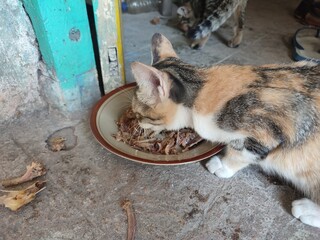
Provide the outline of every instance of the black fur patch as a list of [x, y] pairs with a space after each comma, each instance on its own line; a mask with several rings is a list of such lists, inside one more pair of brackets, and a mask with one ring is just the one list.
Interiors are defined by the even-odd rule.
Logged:
[[179, 59], [171, 57], [157, 63], [152, 66], [162, 71], [168, 73], [172, 81], [172, 86], [170, 90], [170, 97], [175, 103], [182, 104], [187, 107], [192, 107], [197, 96], [199, 92], [203, 86], [203, 81], [201, 77], [198, 72], [196, 67], [183, 62]]
[[309, 95], [299, 92], [295, 92], [293, 96], [292, 97], [291, 106], [290, 106], [293, 112], [296, 113], [295, 121], [296, 135], [295, 133], [294, 145], [299, 145], [299, 144], [304, 142], [309, 136], [313, 134], [318, 127], [319, 117], [317, 113], [317, 109], [316, 109], [312, 100]]
[[[274, 139], [275, 139], [281, 144], [288, 142], [288, 138], [277, 123], [272, 117], [275, 116], [282, 116], [283, 113], [278, 111], [277, 109], [273, 109], [272, 106], [268, 106], [264, 103], [260, 101], [258, 95], [252, 91], [245, 94], [236, 97], [230, 100], [226, 103], [224, 107], [218, 115], [217, 119], [217, 123], [219, 127], [228, 131], [235, 131], [240, 129], [244, 129], [250, 132], [252, 128], [264, 130], [270, 132]], [[265, 114], [256, 114], [252, 111], [257, 109], [262, 110]]]
[[244, 142], [244, 148], [251, 152], [255, 155], [257, 155], [260, 159], [261, 160], [265, 159], [269, 153], [270, 152], [269, 148], [268, 148], [264, 146], [255, 139], [253, 138], [247, 138]]
[[193, 12], [196, 18], [201, 19], [204, 17], [204, 13], [206, 8], [206, 1], [191, 1], [188, 0], [184, 2], [190, 2], [191, 6], [192, 6]]
[[196, 45], [192, 46], [193, 49], [197, 50], [201, 47], [200, 46], [199, 44], [194, 44]]
[[258, 115], [254, 115], [248, 114], [247, 118], [246, 119], [246, 123], [244, 124], [246, 129], [250, 129], [250, 127], [255, 126], [253, 127], [258, 128], [265, 129], [270, 132], [273, 138], [277, 140], [279, 144], [287, 144], [288, 142], [288, 138], [277, 123], [271, 118], [271, 114], [270, 117]]
[[320, 88], [320, 65], [316, 65], [316, 66], [311, 67], [303, 74], [305, 78], [307, 78], [304, 84], [304, 86], [309, 92], [318, 91]]
[[173, 80], [171, 89], [170, 90], [170, 97], [174, 102], [178, 103], [182, 103], [184, 100], [186, 93], [186, 89], [180, 80], [173, 76], [171, 76], [172, 81]]
[[256, 72], [259, 77], [253, 84], [249, 85], [249, 87], [259, 87], [264, 86], [270, 82], [272, 78], [270, 78], [270, 76], [263, 70], [265, 69], [260, 68], [256, 68], [252, 70], [255, 72]]
[[205, 20], [203, 24], [204, 27], [211, 28], [212, 24], [212, 22], [208, 20]]
[[[249, 85], [249, 87], [265, 87], [274, 80], [281, 80], [274, 75], [278, 73], [279, 72], [287, 72], [290, 74], [298, 74], [300, 79], [304, 82], [304, 86], [310, 91], [316, 90], [320, 88], [320, 65], [313, 66], [309, 66], [308, 65], [299, 67], [293, 66], [287, 66], [268, 68], [270, 67], [257, 67], [253, 69], [254, 73], [255, 71], [259, 77], [253, 84]], [[289, 80], [285, 78], [281, 79], [284, 81], [288, 81]]]
[[214, 1], [207, 1], [206, 9], [205, 14], [208, 16], [210, 13], [218, 11], [219, 14], [223, 14], [226, 10], [227, 6], [230, 5], [232, 0], [216, 0]]
[[[254, 123], [260, 127], [268, 129], [272, 131], [273, 135], [279, 142], [289, 147], [295, 147], [302, 144], [313, 134], [318, 130], [319, 115], [316, 108], [315, 97], [320, 88], [320, 66], [318, 65], [314, 66], [307, 65], [299, 67], [295, 66], [263, 67], [259, 67], [252, 69], [258, 74], [259, 78], [253, 83], [247, 86], [252, 89], [257, 89], [257, 92], [263, 91], [264, 88], [274, 89], [280, 94], [284, 93], [287, 97], [286, 102], [278, 103], [276, 108], [270, 104], [264, 102], [263, 110], [270, 115], [266, 116], [260, 116], [254, 115], [249, 117], [250, 122]], [[273, 116], [284, 118], [286, 118], [288, 113], [291, 116], [292, 124], [294, 124], [295, 134], [289, 138], [275, 121]], [[292, 87], [278, 87], [275, 85], [271, 85], [273, 80], [288, 82]], [[292, 75], [298, 79], [294, 79], [297, 88], [294, 88], [294, 84], [289, 82], [293, 79]]]
[[259, 70], [266, 72], [272, 72], [287, 71], [297, 73], [303, 74], [304, 73], [310, 69], [310, 66], [306, 66], [308, 65], [299, 67], [295, 66], [288, 66], [272, 67], [261, 67], [257, 69], [261, 69]]
[[197, 27], [190, 28], [186, 34], [187, 37], [191, 39], [196, 39], [197, 37], [198, 32], [202, 31], [201, 30], [200, 26], [195, 26]]
[[228, 101], [222, 110], [218, 115], [217, 122], [219, 127], [223, 129], [232, 130], [236, 130], [240, 128], [244, 119], [243, 118], [245, 114], [253, 108], [257, 108], [256, 107], [261, 105], [260, 101], [257, 97], [257, 96], [255, 92], [248, 92], [248, 93], [241, 95], [238, 96]]
[[213, 15], [212, 16], [217, 19], [219, 18], [219, 14], [215, 12], [211, 14]]

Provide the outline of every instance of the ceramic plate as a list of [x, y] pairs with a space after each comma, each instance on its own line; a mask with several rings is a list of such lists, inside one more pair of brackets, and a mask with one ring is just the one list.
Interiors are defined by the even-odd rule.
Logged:
[[217, 143], [203, 142], [194, 147], [190, 150], [177, 155], [160, 155], [147, 153], [137, 150], [122, 142], [117, 142], [113, 136], [117, 131], [117, 127], [116, 122], [125, 110], [130, 107], [132, 98], [136, 84], [134, 83], [130, 83], [114, 90], [102, 97], [97, 103], [93, 109], [90, 123], [92, 132], [99, 143], [109, 151], [123, 158], [137, 162], [156, 165], [176, 165], [196, 162], [208, 158], [222, 150], [223, 146]]

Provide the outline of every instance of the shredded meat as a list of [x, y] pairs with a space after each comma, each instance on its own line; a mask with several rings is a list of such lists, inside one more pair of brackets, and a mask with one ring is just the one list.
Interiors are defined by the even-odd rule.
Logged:
[[113, 135], [117, 141], [121, 141], [129, 145], [138, 150], [151, 153], [158, 154], [164, 154], [168, 155], [173, 154], [178, 154], [187, 151], [194, 146], [203, 140], [199, 135], [189, 128], [180, 129], [179, 131], [163, 131], [157, 134], [149, 129], [144, 129], [139, 126], [138, 120], [130, 107], [119, 119], [116, 123], [118, 127], [118, 132]]

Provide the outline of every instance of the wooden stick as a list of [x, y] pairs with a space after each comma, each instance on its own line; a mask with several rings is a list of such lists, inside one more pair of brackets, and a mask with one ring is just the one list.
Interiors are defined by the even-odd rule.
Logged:
[[128, 220], [127, 238], [127, 240], [134, 240], [135, 238], [136, 224], [136, 220], [132, 204], [130, 201], [130, 200], [125, 199], [121, 204], [121, 207], [126, 211]]

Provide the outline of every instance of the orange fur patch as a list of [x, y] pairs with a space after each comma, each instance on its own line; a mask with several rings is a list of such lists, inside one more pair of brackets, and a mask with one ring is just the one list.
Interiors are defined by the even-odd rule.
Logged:
[[267, 165], [271, 165], [274, 170], [278, 173], [286, 178], [291, 180], [297, 187], [308, 195], [314, 200], [320, 203], [320, 193], [319, 189], [320, 183], [320, 163], [319, 159], [320, 153], [320, 134], [319, 134], [305, 143], [304, 143], [303, 147], [298, 147], [290, 149], [276, 149], [270, 153], [268, 157], [265, 160]]
[[158, 105], [155, 109], [155, 111], [159, 113], [160, 115], [164, 116], [164, 121], [165, 125], [169, 125], [173, 122], [175, 117], [176, 117], [177, 108], [177, 104], [172, 101], [172, 100], [169, 99], [164, 102]]
[[257, 79], [257, 75], [252, 71], [252, 67], [248, 66], [243, 66], [227, 65], [225, 66], [216, 66], [204, 71], [205, 81], [204, 87], [200, 91], [195, 103], [195, 109], [201, 114], [207, 114], [216, 112], [223, 107], [224, 104], [230, 99], [247, 91], [246, 86], [250, 83]]

